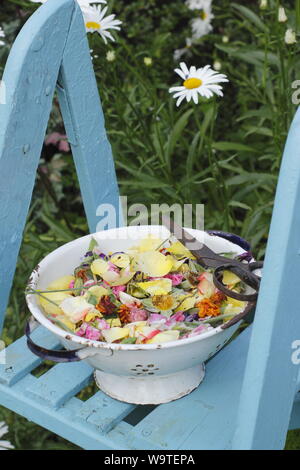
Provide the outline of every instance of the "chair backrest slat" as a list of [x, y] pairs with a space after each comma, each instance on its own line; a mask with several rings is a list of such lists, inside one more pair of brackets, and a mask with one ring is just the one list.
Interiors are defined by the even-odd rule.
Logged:
[[300, 339], [300, 309], [299, 305], [300, 279], [300, 138], [300, 110], [298, 110], [291, 127], [286, 145], [281, 168], [268, 242], [261, 287], [256, 312], [239, 409], [239, 415], [233, 447], [237, 449], [281, 449], [284, 445], [292, 407], [299, 375], [300, 348], [298, 343], [298, 354], [295, 348]]
[[114, 162], [110, 144], [107, 137], [102, 109], [92, 64], [81, 11], [77, 2], [62, 60], [57, 89], [61, 108], [78, 175], [82, 196], [91, 233], [95, 231], [100, 221], [99, 217], [106, 219], [105, 212], [106, 205], [112, 206], [116, 213], [116, 221], [111, 221], [114, 226], [122, 225], [121, 215], [119, 211], [119, 193], [115, 173]]
[[[27, 22], [18, 36], [11, 51], [2, 80], [0, 112], [0, 215], [1, 222], [0, 239], [0, 283], [1, 287], [0, 308], [0, 333], [2, 328], [4, 316], [34, 185], [37, 168], [46, 131], [57, 81], [59, 81], [58, 93], [67, 132], [75, 159], [83, 200], [89, 223], [90, 230], [94, 231], [100, 216], [106, 215], [96, 210], [102, 204], [110, 204], [118, 209], [118, 193], [111, 150], [106, 137], [103, 115], [89, 51], [81, 10], [75, 0], [49, 0], [36, 11]], [[117, 216], [116, 225], [120, 224]]]

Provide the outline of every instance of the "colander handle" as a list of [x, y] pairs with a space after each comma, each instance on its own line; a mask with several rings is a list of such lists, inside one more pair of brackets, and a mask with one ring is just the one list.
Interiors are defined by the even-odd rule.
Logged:
[[[251, 247], [250, 243], [238, 235], [221, 231], [210, 230], [206, 232], [211, 235], [220, 237], [225, 239], [239, 246], [246, 251], [250, 259], [252, 258]], [[251, 311], [255, 309], [256, 302], [249, 302], [245, 310], [231, 320], [226, 323], [220, 328], [225, 329], [229, 328], [241, 320], [248, 315]]]
[[238, 235], [226, 232], [214, 230], [208, 230], [207, 233], [211, 235], [220, 237], [225, 239], [239, 246], [244, 249], [244, 250], [250, 254], [251, 254], [251, 247], [250, 243]]
[[[33, 330], [29, 320], [26, 325], [25, 332], [27, 339], [27, 345], [31, 352], [44, 360], [48, 360], [59, 363], [72, 362], [80, 361], [81, 359], [77, 354], [80, 350], [82, 353], [82, 349], [72, 350], [49, 350], [34, 343], [30, 336]], [[37, 324], [38, 326], [38, 322], [34, 322]]]

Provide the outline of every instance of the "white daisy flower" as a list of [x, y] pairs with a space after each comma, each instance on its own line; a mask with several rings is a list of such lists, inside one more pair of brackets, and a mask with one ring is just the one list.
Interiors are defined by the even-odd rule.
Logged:
[[105, 0], [77, 0], [78, 3], [81, 8], [88, 8], [93, 4], [105, 4], [108, 2]]
[[83, 10], [84, 19], [85, 23], [86, 31], [91, 33], [95, 32], [99, 33], [106, 44], [107, 44], [107, 38], [115, 42], [115, 40], [111, 34], [108, 30], [111, 29], [120, 30], [119, 26], [122, 22], [114, 19], [115, 15], [113, 14], [106, 17], [105, 16], [108, 7], [101, 8], [100, 6], [93, 6]]
[[192, 65], [189, 70], [184, 62], [180, 62], [180, 68], [175, 69], [175, 72], [184, 80], [182, 86], [171, 87], [169, 90], [170, 93], [176, 92], [173, 97], [178, 99], [176, 103], [178, 107], [185, 97], [189, 103], [193, 98], [194, 103], [198, 104], [198, 95], [208, 99], [212, 97], [215, 94], [219, 96], [223, 96], [222, 87], [218, 83], [224, 82], [228, 82], [226, 75], [217, 73], [216, 71], [212, 69], [210, 65], [197, 69]]
[[[0, 25], [0, 38], [5, 38], [5, 34], [2, 27]], [[4, 41], [0, 39], [0, 46], [1, 46], [5, 45], [5, 41]]]
[[[108, 2], [105, 0], [77, 0], [77, 2], [81, 8], [88, 7], [92, 4], [97, 4], [102, 3], [100, 4], [105, 4]], [[47, 0], [29, 0], [33, 3], [42, 3], [42, 4], [46, 3]]]
[[176, 62], [178, 62], [181, 58], [182, 56], [186, 55], [186, 57], [190, 57], [192, 55], [190, 49], [193, 43], [192, 39], [190, 38], [186, 38], [186, 45], [185, 47], [180, 49], [176, 49], [173, 54], [173, 57]]
[[[3, 450], [14, 449], [14, 447], [9, 441], [5, 440], [0, 440], [0, 450]], [[0, 423], [0, 438], [8, 432], [8, 427], [3, 421], [1, 422]]]
[[200, 13], [199, 17], [195, 18], [191, 21], [192, 32], [192, 36], [194, 39], [198, 39], [207, 34], [213, 29], [211, 23], [214, 17], [214, 16], [211, 10], [211, 6], [209, 5], [203, 8]]
[[187, 0], [186, 3], [187, 7], [192, 10], [200, 10], [211, 6], [212, 0]]

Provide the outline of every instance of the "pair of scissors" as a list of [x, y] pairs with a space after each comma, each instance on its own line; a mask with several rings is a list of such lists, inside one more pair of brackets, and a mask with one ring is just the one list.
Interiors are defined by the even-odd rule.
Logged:
[[[199, 241], [171, 219], [163, 216], [163, 223], [169, 230], [195, 257], [199, 264], [206, 269], [214, 269], [213, 276], [213, 281], [216, 287], [228, 297], [243, 301], [254, 302], [257, 300], [261, 278], [252, 272], [263, 267], [263, 262], [255, 262], [245, 263], [236, 259], [227, 258], [216, 253], [204, 244]], [[225, 286], [222, 281], [222, 275], [225, 270], [233, 273], [246, 285], [254, 290], [256, 292], [247, 294], [235, 292]]]

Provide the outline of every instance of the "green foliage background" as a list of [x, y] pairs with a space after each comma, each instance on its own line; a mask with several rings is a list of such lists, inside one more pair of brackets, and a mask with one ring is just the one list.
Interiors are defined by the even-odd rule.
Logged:
[[[299, 32], [297, 16], [298, 1], [282, 0], [288, 15], [288, 23], [279, 23], [277, 16], [279, 1], [269, 0], [267, 9], [260, 10], [258, 1], [234, 2], [223, 0], [213, 2], [214, 15], [213, 32], [197, 41], [182, 58], [189, 65], [202, 66], [219, 61], [222, 65], [221, 72], [228, 75], [230, 83], [225, 85], [224, 99], [196, 104], [184, 103], [178, 108], [167, 90], [178, 82], [173, 70], [179, 64], [173, 58], [174, 49], [185, 48], [185, 38], [191, 35], [189, 23], [196, 13], [187, 8], [182, 0], [111, 0], [108, 6], [123, 23], [121, 32], [116, 37], [116, 43], [105, 45], [98, 34], [88, 35], [94, 58], [94, 66], [106, 118], [106, 125], [113, 150], [121, 193], [128, 196], [129, 205], [136, 202], [145, 203], [149, 209], [152, 203], [205, 203], [205, 229], [221, 229], [238, 233], [250, 240], [258, 259], [263, 257], [267, 239], [278, 173], [287, 132], [296, 108], [292, 101], [292, 82], [300, 77], [300, 65], [296, 58], [300, 48], [299, 35], [297, 44], [286, 45], [283, 37], [288, 26]], [[23, 333], [24, 323], [28, 315], [24, 299], [24, 286], [31, 271], [41, 258], [58, 246], [84, 234], [88, 231], [71, 153], [60, 153], [56, 146], [45, 145], [43, 149], [34, 193], [7, 313], [3, 339], [9, 344]], [[70, 449], [75, 447], [47, 431], [0, 407], [0, 419], [5, 419], [10, 427], [9, 437], [17, 449]], [[38, 6], [26, 0], [0, 0], [0, 25], [5, 29], [7, 45], [0, 48], [0, 74], [1, 76], [10, 47], [22, 25]], [[58, 106], [55, 100], [47, 134], [64, 131]], [[287, 448], [300, 449], [300, 433], [289, 433]], [[116, 61], [108, 62], [106, 57], [107, 51], [115, 51]], [[144, 57], [152, 58], [152, 66], [145, 66]]]

